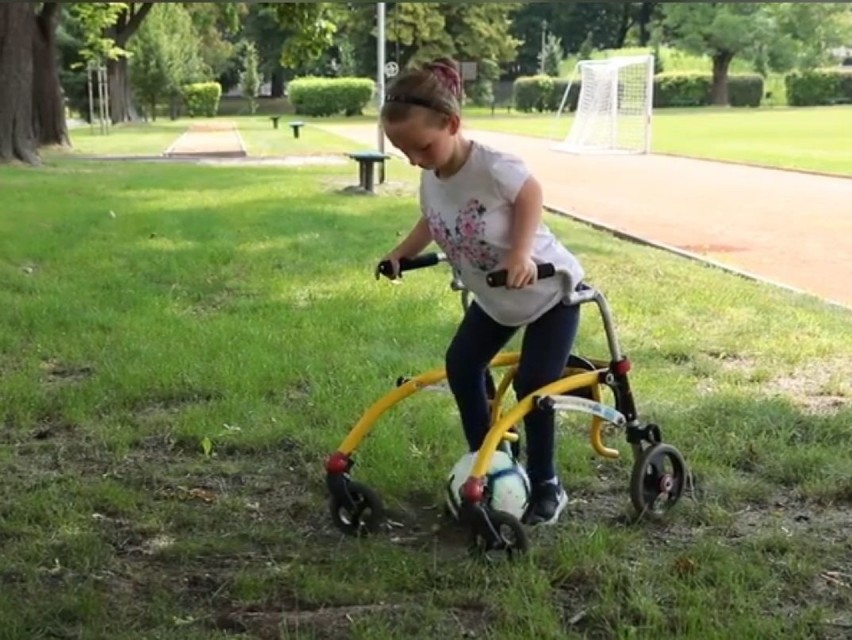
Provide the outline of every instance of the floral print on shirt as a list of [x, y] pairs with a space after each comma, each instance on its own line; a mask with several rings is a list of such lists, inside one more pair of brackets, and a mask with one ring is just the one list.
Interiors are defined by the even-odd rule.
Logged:
[[426, 215], [433, 237], [453, 265], [459, 266], [463, 257], [479, 270], [490, 271], [497, 267], [500, 261], [498, 249], [483, 239], [486, 225], [485, 215], [487, 211], [484, 205], [477, 199], [471, 199], [457, 213], [455, 223], [452, 229], [446, 224], [441, 214], [429, 207]]

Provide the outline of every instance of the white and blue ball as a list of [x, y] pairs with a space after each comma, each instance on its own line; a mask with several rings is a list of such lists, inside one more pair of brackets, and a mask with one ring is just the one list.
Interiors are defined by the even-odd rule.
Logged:
[[[485, 477], [486, 482], [487, 508], [508, 513], [520, 520], [529, 504], [531, 486], [526, 471], [510, 454], [498, 449], [492, 457], [489, 469]], [[462, 486], [470, 475], [477, 453], [471, 452], [463, 455], [453, 467], [448, 476], [446, 486], [446, 504], [453, 517], [458, 518], [461, 501], [460, 493]]]

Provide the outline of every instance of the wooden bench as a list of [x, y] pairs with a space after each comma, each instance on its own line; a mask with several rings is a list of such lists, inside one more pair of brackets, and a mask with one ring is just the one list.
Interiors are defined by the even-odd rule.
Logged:
[[375, 182], [374, 175], [376, 165], [381, 165], [383, 177], [384, 173], [385, 162], [390, 156], [380, 152], [370, 151], [364, 152], [356, 152], [348, 153], [347, 156], [358, 162], [359, 168], [359, 186], [366, 191], [373, 194]]

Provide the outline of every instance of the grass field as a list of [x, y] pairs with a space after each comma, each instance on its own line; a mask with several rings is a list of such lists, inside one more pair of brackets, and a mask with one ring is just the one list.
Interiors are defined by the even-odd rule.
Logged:
[[[337, 446], [362, 411], [401, 376], [439, 365], [460, 313], [444, 270], [420, 272], [397, 286], [372, 280], [373, 264], [411, 224], [416, 211], [413, 184], [395, 184], [392, 197], [366, 198], [347, 194], [353, 168], [251, 169], [88, 162], [51, 156], [43, 170], [0, 167], [0, 426], [0, 638], [212, 639], [217, 638], [670, 638], [846, 638], [852, 621], [852, 544], [848, 535], [852, 502], [852, 391], [846, 369], [852, 355], [852, 324], [846, 312], [620, 241], [559, 218], [551, 221], [611, 300], [623, 345], [634, 361], [633, 383], [640, 410], [682, 451], [698, 473], [700, 488], [661, 524], [627, 521], [630, 460], [607, 462], [592, 456], [583, 425], [567, 422], [559, 438], [559, 468], [572, 500], [561, 527], [532, 533], [533, 553], [514, 566], [483, 566], [468, 560], [455, 530], [439, 516], [444, 476], [463, 448], [450, 398], [434, 394], [413, 398], [382, 421], [361, 452], [355, 476], [377, 489], [399, 516], [394, 532], [362, 541], [340, 538], [331, 525], [325, 502], [322, 460]], [[585, 311], [578, 352], [603, 355], [604, 340], [592, 308]], [[619, 433], [608, 433], [607, 442], [627, 452]]]
[[[852, 130], [852, 106], [814, 108], [732, 109], [689, 109], [657, 110], [653, 121], [652, 148], [654, 152], [852, 176], [852, 147], [844, 133]], [[284, 118], [275, 132], [267, 116], [235, 117], [230, 120], [236, 123], [251, 156], [308, 155], [318, 153], [341, 153], [354, 150], [358, 146], [321, 131], [324, 124], [375, 122], [375, 114], [356, 118], [306, 118], [306, 122], [316, 125], [298, 140], [294, 140]], [[174, 122], [166, 121], [115, 128], [110, 136], [93, 135], [88, 128], [72, 130], [73, 153], [130, 154], [159, 155], [194, 121], [185, 119]], [[492, 116], [489, 109], [468, 109], [465, 114], [467, 127], [472, 130], [481, 129], [563, 140], [570, 128], [571, 116], [566, 116], [556, 121], [554, 114], [543, 115], [498, 111]]]
[[[660, 109], [654, 113], [652, 136], [652, 152], [763, 165], [782, 168], [805, 170], [852, 176], [852, 146], [845, 132], [852, 131], [852, 106], [812, 108], [730, 109]], [[556, 119], [555, 114], [535, 115], [499, 112], [493, 118], [488, 111], [479, 110], [470, 112], [467, 122], [468, 128], [490, 130], [563, 140], [570, 130], [571, 116]]]
[[[48, 157], [71, 154], [90, 155], [120, 155], [137, 156], [141, 155], [160, 156], [189, 128], [194, 124], [207, 122], [207, 119], [181, 119], [173, 121], [162, 119], [154, 122], [124, 125], [113, 127], [108, 135], [101, 134], [99, 130], [83, 127], [71, 130], [72, 148], [64, 151], [50, 150], [46, 152]], [[230, 121], [235, 123], [243, 140], [249, 155], [256, 157], [295, 155], [337, 154], [355, 150], [359, 146], [313, 127], [303, 128], [299, 139], [294, 139], [286, 116], [279, 123], [279, 129], [275, 130], [268, 116], [241, 116], [232, 118], [219, 118], [218, 121]]]

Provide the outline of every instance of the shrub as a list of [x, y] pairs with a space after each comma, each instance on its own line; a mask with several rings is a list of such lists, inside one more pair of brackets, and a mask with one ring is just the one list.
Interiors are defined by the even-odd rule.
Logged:
[[208, 117], [213, 117], [217, 115], [220, 100], [222, 92], [221, 85], [217, 82], [209, 82], [191, 84], [184, 87], [184, 102], [186, 106], [187, 115], [191, 117], [201, 116]]
[[764, 76], [757, 74], [730, 74], [728, 80], [729, 105], [733, 107], [760, 107], [764, 94]]
[[840, 69], [817, 69], [806, 71], [796, 71], [789, 74], [785, 77], [788, 101], [791, 106], [805, 106], [828, 105], [852, 102], [852, 71]]
[[698, 72], [667, 72], [656, 76], [654, 82], [654, 108], [671, 107], [705, 106], [711, 104], [712, 78], [710, 74]]
[[[654, 81], [654, 108], [675, 107], [707, 106], [711, 104], [712, 92], [712, 74], [703, 72], [671, 72], [656, 75]], [[569, 82], [568, 78], [555, 79], [540, 75], [517, 78], [514, 85], [515, 107], [521, 111], [557, 111]], [[759, 106], [764, 95], [764, 78], [757, 74], [730, 74], [728, 78], [729, 102], [732, 107]], [[566, 111], [576, 111], [582, 84], [578, 80], [571, 84], [565, 107]]]
[[375, 94], [375, 82], [367, 78], [334, 78], [304, 77], [292, 80], [288, 86], [288, 98], [298, 114], [313, 116], [330, 116], [343, 112], [346, 116], [360, 115]]
[[554, 78], [546, 75], [518, 77], [513, 84], [513, 98], [516, 109], [525, 112], [537, 111], [541, 112], [552, 110], [554, 87], [555, 83]]
[[[711, 73], [699, 72], [672, 72], [655, 75], [654, 108], [705, 106], [712, 104], [712, 92], [713, 78]], [[729, 104], [733, 107], [759, 107], [764, 94], [764, 78], [758, 74], [747, 74], [735, 73], [728, 75]]]

